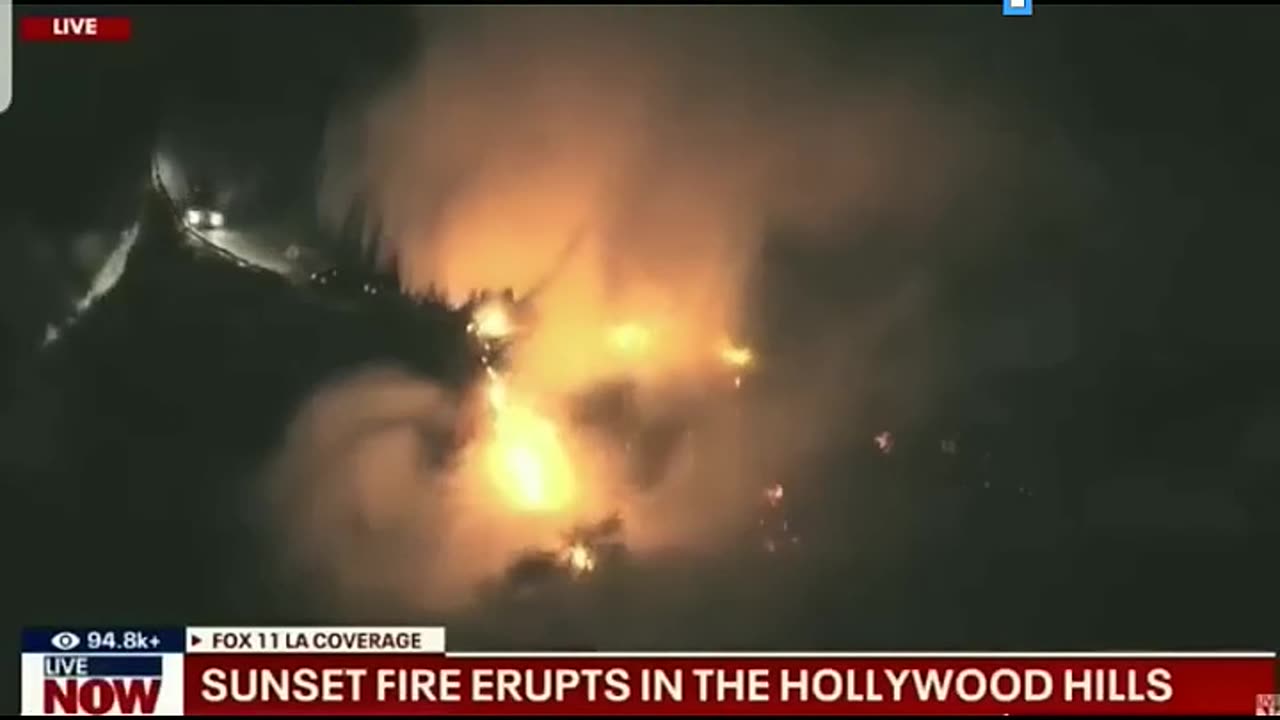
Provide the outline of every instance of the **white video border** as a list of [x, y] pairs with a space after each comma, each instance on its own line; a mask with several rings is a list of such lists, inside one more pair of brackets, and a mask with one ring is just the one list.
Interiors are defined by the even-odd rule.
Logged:
[[13, 91], [13, 69], [14, 17], [12, 0], [0, 0], [0, 114], [8, 109], [11, 104]]

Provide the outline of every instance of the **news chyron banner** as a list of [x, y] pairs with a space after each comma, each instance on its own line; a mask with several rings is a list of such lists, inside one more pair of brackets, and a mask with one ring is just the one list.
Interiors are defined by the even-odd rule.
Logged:
[[22, 708], [24, 715], [297, 715], [301, 714], [522, 715], [931, 714], [1278, 715], [1275, 652], [1169, 653], [834, 653], [737, 654], [727, 653], [463, 653], [447, 651], [443, 627], [171, 627], [167, 628], [55, 628], [26, 630], [23, 637]]

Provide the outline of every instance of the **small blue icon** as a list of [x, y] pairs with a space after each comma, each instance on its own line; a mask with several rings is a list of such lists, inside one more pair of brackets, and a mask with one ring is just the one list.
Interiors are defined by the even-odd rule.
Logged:
[[1003, 16], [1031, 16], [1033, 13], [1033, 0], [1002, 0], [1003, 4]]

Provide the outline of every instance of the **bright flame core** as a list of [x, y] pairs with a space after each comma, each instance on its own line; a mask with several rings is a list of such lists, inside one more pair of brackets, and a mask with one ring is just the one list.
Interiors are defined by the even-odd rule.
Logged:
[[742, 346], [736, 346], [729, 343], [725, 343], [720, 350], [720, 357], [727, 364], [733, 367], [740, 368], [744, 368], [750, 366], [754, 361], [754, 354], [750, 348]]
[[554, 423], [528, 406], [512, 402], [506, 380], [495, 371], [490, 370], [487, 397], [493, 421], [485, 455], [490, 476], [503, 498], [516, 510], [534, 513], [551, 513], [567, 509], [576, 497], [576, 478], [571, 460]]
[[595, 570], [596, 564], [595, 554], [589, 546], [582, 542], [575, 542], [562, 551], [561, 560], [574, 575], [582, 575], [590, 573]]
[[628, 355], [640, 354], [647, 350], [652, 344], [652, 331], [647, 327], [637, 323], [623, 323], [609, 328], [608, 339], [610, 344], [615, 350]]
[[505, 304], [497, 301], [489, 301], [477, 308], [474, 312], [470, 329], [473, 334], [482, 340], [500, 339], [510, 336], [514, 330], [514, 325], [509, 311]]

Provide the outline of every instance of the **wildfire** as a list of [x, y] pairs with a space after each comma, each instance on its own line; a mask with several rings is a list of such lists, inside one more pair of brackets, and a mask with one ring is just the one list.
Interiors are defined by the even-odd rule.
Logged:
[[[520, 331], [511, 304], [485, 297], [473, 307], [468, 332], [481, 342], [485, 372], [482, 390], [488, 417], [477, 451], [481, 470], [502, 506], [513, 512], [555, 522], [568, 519], [567, 511], [579, 512], [597, 496], [598, 488], [589, 488], [572, 452], [576, 449], [543, 406], [524, 383], [536, 381], [537, 373], [526, 373], [497, 361], [497, 348]], [[658, 339], [654, 325], [629, 320], [602, 327], [603, 347], [632, 363], [655, 360]], [[725, 335], [710, 335], [711, 341], [693, 341], [704, 349], [693, 354], [717, 359], [739, 388], [758, 360], [752, 348], [729, 341]], [[594, 573], [602, 559], [591, 541], [568, 537], [554, 556], [566, 571], [576, 577]], [[775, 484], [764, 491], [770, 519], [769, 539], [779, 543], [792, 537], [782, 513], [783, 487]], [[662, 344], [677, 343], [682, 336], [669, 337], [663, 330]], [[782, 530], [772, 527], [782, 521]]]
[[527, 405], [512, 401], [506, 378], [489, 368], [486, 394], [492, 418], [492, 428], [485, 454], [490, 475], [502, 496], [515, 508], [524, 512], [554, 512], [566, 508], [574, 499], [576, 482], [573, 466], [554, 423]]

